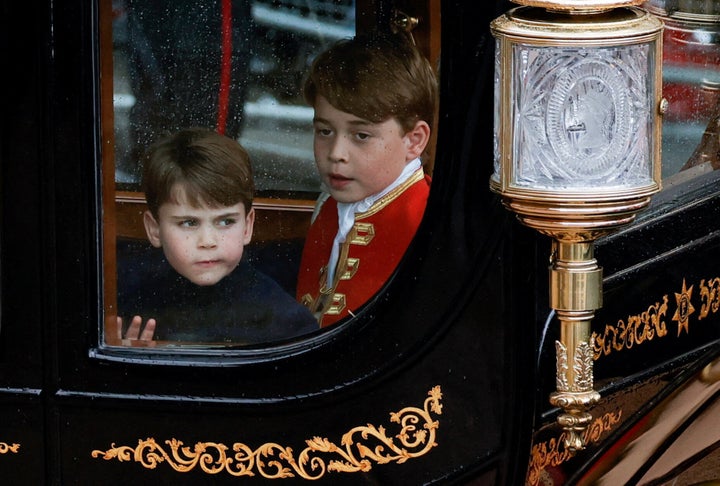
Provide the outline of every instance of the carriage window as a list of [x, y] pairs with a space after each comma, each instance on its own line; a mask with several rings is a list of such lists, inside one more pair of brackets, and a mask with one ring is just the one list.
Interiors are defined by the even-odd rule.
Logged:
[[[439, 0], [423, 1], [418, 19], [398, 11], [377, 10], [373, 0], [99, 0], [101, 77], [104, 319], [100, 340], [101, 347], [154, 347], [139, 358], [176, 353], [226, 356], [227, 348], [264, 347], [300, 344], [308, 334], [352, 316], [391, 275], [419, 225], [429, 189], [435, 131], [430, 129], [435, 116], [435, 69], [439, 55]], [[331, 104], [318, 94], [313, 107], [325, 110], [321, 117], [303, 100], [301, 85], [315, 57], [341, 40], [355, 36], [357, 9], [358, 31], [395, 30], [396, 39], [374, 38], [370, 45], [328, 56], [322, 72], [353, 74], [335, 82], [341, 89], [328, 89], [327, 99], [340, 92]], [[330, 139], [327, 132], [340, 133], [357, 152], [370, 153], [378, 165], [394, 164], [391, 170], [365, 170], [369, 184], [354, 183], [357, 174], [325, 173], [322, 193], [314, 155], [313, 139]], [[406, 109], [391, 120], [365, 121], [378, 116], [364, 100], [370, 95], [351, 96], [364, 87], [377, 98], [377, 105], [391, 113], [398, 109], [394, 92], [411, 92]], [[335, 200], [352, 206], [339, 252], [330, 248], [340, 230], [324, 231], [341, 211]], [[398, 213], [403, 224], [393, 225], [394, 233], [373, 230], [373, 223], [359, 219]], [[347, 245], [382, 253], [384, 261], [373, 268], [349, 253]], [[335, 191], [342, 197], [327, 199], [318, 196]], [[360, 89], [352, 83], [370, 72]], [[329, 201], [316, 216], [316, 201]], [[386, 208], [413, 208], [411, 218], [404, 209], [382, 212]], [[325, 283], [346, 287], [325, 292]], [[370, 284], [353, 279], [359, 269], [364, 277]], [[348, 100], [355, 103], [350, 109], [336, 110]], [[408, 34], [421, 17], [423, 27]], [[431, 65], [416, 60], [414, 56], [426, 56]], [[332, 130], [317, 126], [322, 123], [334, 124]], [[314, 215], [319, 223], [308, 233]], [[406, 61], [413, 69], [396, 69]], [[407, 126], [417, 112], [421, 119]]]
[[[313, 155], [313, 111], [302, 99], [300, 84], [313, 58], [337, 40], [355, 34], [355, 0], [100, 0], [103, 155], [104, 292], [105, 308], [104, 342], [109, 345], [128, 345], [131, 337], [141, 338], [147, 316], [141, 316], [140, 332], [130, 330], [134, 316], [116, 319], [128, 289], [141, 294], [146, 303], [153, 303], [153, 289], [137, 290], [147, 278], [156, 286], [175, 285], [160, 273], [155, 275], [158, 254], [148, 242], [143, 214], [147, 206], [141, 189], [142, 157], [148, 146], [167, 134], [193, 127], [205, 127], [239, 141], [251, 158], [255, 184], [254, 221], [248, 220], [249, 214], [209, 214], [212, 224], [254, 226], [252, 244], [245, 247], [243, 258], [258, 265], [274, 284], [268, 292], [284, 291], [293, 302], [300, 254], [320, 186]], [[210, 305], [219, 295], [193, 295], [208, 320], [220, 321], [224, 316]], [[207, 336], [187, 338], [181, 328], [168, 340], [223, 343], [229, 340], [208, 330]], [[247, 322], [262, 322], [261, 310], [245, 308]], [[175, 315], [186, 327], [194, 325], [197, 315]], [[295, 319], [298, 334], [306, 331], [300, 319]], [[243, 343], [248, 336], [231, 337], [234, 344]], [[160, 331], [152, 345], [157, 346], [163, 339]], [[274, 304], [279, 307], [290, 305], [282, 299]], [[263, 280], [256, 287], [268, 284]]]
[[663, 95], [669, 102], [663, 121], [662, 161], [664, 186], [668, 187], [695, 177], [720, 169], [720, 5], [716, 2], [670, 2], [663, 0], [652, 0], [645, 5], [653, 13], [661, 17], [665, 25], [663, 40]]

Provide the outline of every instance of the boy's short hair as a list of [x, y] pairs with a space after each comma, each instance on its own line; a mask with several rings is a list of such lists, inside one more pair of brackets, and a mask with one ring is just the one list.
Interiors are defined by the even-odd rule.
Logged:
[[306, 102], [312, 106], [318, 96], [323, 96], [335, 108], [375, 123], [383, 122], [394, 117], [406, 132], [412, 129], [417, 121], [423, 120], [432, 128], [438, 96], [438, 89], [436, 76], [428, 61], [404, 34], [375, 33], [342, 40], [319, 55], [314, 61], [304, 83], [303, 92]]
[[179, 131], [158, 141], [149, 148], [144, 161], [142, 186], [149, 209], [157, 220], [159, 213], [159, 209], [162, 204], [171, 201], [175, 202], [177, 195], [175, 188], [181, 184], [190, 205], [197, 206], [204, 204], [210, 206], [232, 206], [241, 202], [248, 213], [252, 207], [254, 184], [249, 156], [243, 147], [233, 139], [209, 129], [199, 128], [191, 128]]

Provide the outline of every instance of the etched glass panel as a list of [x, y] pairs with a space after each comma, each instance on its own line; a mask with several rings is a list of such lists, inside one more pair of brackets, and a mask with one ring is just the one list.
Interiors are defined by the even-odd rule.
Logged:
[[502, 173], [501, 152], [500, 148], [502, 127], [501, 112], [502, 71], [501, 60], [501, 44], [499, 40], [496, 40], [494, 66], [494, 136], [493, 140], [494, 162], [494, 172], [493, 177], [498, 183], [501, 179]]
[[650, 44], [601, 48], [538, 47], [519, 44], [514, 46], [513, 87], [516, 103], [513, 109], [514, 137], [513, 149], [514, 171], [512, 184], [521, 187], [556, 189], [579, 189], [600, 185], [605, 188], [644, 186], [653, 182], [652, 126], [654, 113], [651, 107], [654, 99], [652, 78], [647, 75], [654, 70], [653, 50]]

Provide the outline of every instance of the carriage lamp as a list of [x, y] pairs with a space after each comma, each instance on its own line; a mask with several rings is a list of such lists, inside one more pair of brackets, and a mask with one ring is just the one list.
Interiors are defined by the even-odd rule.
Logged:
[[637, 6], [642, 1], [598, 0], [513, 0], [519, 5], [490, 23], [496, 42], [495, 77], [494, 172], [490, 180], [490, 188], [501, 195], [504, 206], [515, 213], [521, 222], [552, 238], [549, 274], [549, 297], [561, 329], [556, 346], [556, 391], [550, 395], [550, 404], [563, 410], [557, 418], [565, 433], [565, 446], [572, 452], [585, 448], [584, 433], [593, 418], [588, 410], [601, 398], [593, 383], [593, 349], [591, 343], [591, 323], [595, 311], [602, 306], [602, 270], [594, 256], [594, 240], [630, 223], [660, 188], [660, 144], [661, 117], [665, 103], [661, 100], [662, 22]]

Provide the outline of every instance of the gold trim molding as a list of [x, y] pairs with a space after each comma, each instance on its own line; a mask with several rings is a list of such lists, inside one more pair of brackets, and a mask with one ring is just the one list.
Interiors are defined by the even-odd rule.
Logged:
[[16, 443], [10, 444], [4, 442], [0, 442], [0, 454], [13, 453], [17, 454], [20, 447], [20, 444]]
[[[693, 320], [701, 321], [720, 310], [720, 276], [706, 280], [702, 278], [697, 286], [698, 291], [693, 298], [694, 285], [687, 286], [686, 278], [682, 282], [682, 286], [679, 292], [673, 292], [675, 296], [674, 309], [669, 311], [670, 301], [669, 294], [663, 295], [661, 300], [651, 305], [644, 311], [636, 315], [628, 316], [627, 320], [620, 319], [615, 326], [606, 324], [602, 334], [593, 332], [591, 340], [593, 346], [594, 360], [612, 353], [630, 349], [652, 340], [663, 338], [669, 335], [679, 337], [683, 334], [690, 334]], [[677, 323], [677, 331], [676, 335], [669, 332], [667, 319], [669, 315], [673, 315], [669, 320]], [[698, 303], [693, 304], [693, 299], [699, 299]]]
[[[563, 431], [559, 437], [533, 445], [531, 451], [531, 458], [526, 479], [526, 486], [536, 486], [542, 483], [542, 479], [549, 468], [556, 467], [573, 458], [576, 454], [566, 446], [567, 432]], [[615, 412], [609, 412], [594, 420], [590, 426], [584, 431], [583, 438], [585, 444], [598, 443], [606, 433], [610, 431], [619, 423], [622, 416], [622, 409]]]
[[222, 443], [210, 442], [198, 442], [191, 448], [175, 438], [165, 441], [166, 448], [152, 438], [138, 440], [138, 446], [117, 446], [113, 443], [111, 449], [91, 451], [91, 457], [122, 462], [136, 462], [148, 469], [154, 469], [161, 463], [165, 462], [176, 471], [184, 473], [199, 468], [207, 474], [217, 474], [225, 472], [233, 476], [261, 476], [268, 479], [278, 479], [298, 476], [309, 481], [319, 479], [329, 472], [366, 472], [371, 470], [374, 464], [384, 464], [392, 462], [399, 464], [424, 455], [437, 445], [436, 434], [439, 424], [431, 415], [442, 415], [442, 393], [439, 385], [430, 390], [422, 408], [408, 407], [390, 414], [390, 422], [399, 424], [400, 428], [394, 439], [387, 436], [385, 427], [376, 427], [370, 424], [354, 427], [342, 436], [339, 446], [327, 439], [316, 436], [305, 441], [307, 447], [295, 458], [292, 448], [272, 442], [266, 443], [253, 450], [250, 446], [237, 442], [230, 447]]

